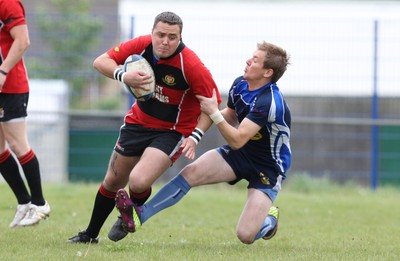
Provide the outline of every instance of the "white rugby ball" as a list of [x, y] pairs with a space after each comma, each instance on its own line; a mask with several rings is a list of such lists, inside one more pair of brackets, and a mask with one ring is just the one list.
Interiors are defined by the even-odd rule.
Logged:
[[155, 88], [155, 77], [154, 72], [151, 66], [144, 57], [140, 55], [134, 54], [135, 55], [130, 55], [126, 60], [124, 64], [124, 70], [125, 72], [134, 71], [141, 71], [147, 74], [151, 75], [151, 77], [152, 83], [146, 85], [146, 87], [150, 89], [149, 91], [139, 88], [133, 88], [125, 84], [125, 86], [127, 89], [137, 100], [142, 101], [146, 101], [150, 99], [153, 95]]

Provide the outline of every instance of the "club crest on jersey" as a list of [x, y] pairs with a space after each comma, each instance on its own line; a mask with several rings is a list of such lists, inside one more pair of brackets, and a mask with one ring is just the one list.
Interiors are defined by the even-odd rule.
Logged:
[[262, 135], [260, 132], [257, 132], [256, 135], [255, 135], [250, 139], [253, 140], [258, 140], [262, 139], [263, 136]]
[[118, 53], [120, 50], [118, 46], [116, 46], [115, 48], [114, 46], [114, 51]]
[[268, 177], [265, 177], [264, 173], [260, 172], [260, 180], [263, 184], [268, 185], [270, 185], [270, 182]]
[[169, 74], [167, 75], [165, 75], [162, 79], [162, 81], [166, 84], [170, 86], [172, 86], [176, 84], [175, 77], [173, 75]]

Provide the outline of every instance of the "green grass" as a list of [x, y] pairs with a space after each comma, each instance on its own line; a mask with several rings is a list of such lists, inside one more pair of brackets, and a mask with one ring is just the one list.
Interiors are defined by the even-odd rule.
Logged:
[[96, 245], [68, 244], [66, 240], [87, 226], [91, 214], [94, 198], [99, 184], [69, 184], [63, 185], [45, 184], [44, 189], [46, 197], [52, 208], [51, 217], [37, 226], [13, 229], [8, 227], [13, 217], [15, 209], [15, 198], [5, 183], [0, 184], [2, 195], [0, 202], [0, 260], [188, 260], [353, 260], [400, 260], [400, 188], [381, 188], [375, 191], [349, 184], [342, 186], [331, 185], [325, 180], [315, 180], [300, 176], [292, 176], [280, 194], [276, 203], [281, 211], [279, 231], [271, 241], [258, 240], [253, 245], [244, 245], [235, 237], [235, 227], [246, 198], [245, 184], [241, 183], [233, 188], [224, 184], [192, 189], [188, 195], [177, 205], [158, 214], [151, 219], [136, 233], [117, 243], [112, 242], [106, 237], [117, 215], [116, 209], [107, 221], [100, 234], [100, 243]]

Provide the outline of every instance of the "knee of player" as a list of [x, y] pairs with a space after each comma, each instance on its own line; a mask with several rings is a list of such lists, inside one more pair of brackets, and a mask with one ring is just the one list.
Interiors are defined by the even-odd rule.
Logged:
[[126, 181], [118, 179], [114, 177], [115, 178], [112, 178], [106, 175], [106, 176], [103, 181], [103, 185], [105, 189], [109, 191], [113, 191], [115, 192], [119, 189], [125, 186], [126, 185]]
[[136, 193], [139, 193], [144, 191], [148, 189], [152, 185], [154, 181], [150, 176], [151, 175], [132, 175], [132, 173], [129, 177], [129, 185], [130, 189]]
[[187, 165], [182, 169], [180, 174], [183, 175], [185, 175], [185, 173], [195, 173], [201, 170], [201, 168], [197, 162], [193, 162]]
[[179, 174], [192, 186], [196, 186], [202, 184], [203, 180], [207, 178], [204, 177], [207, 175], [203, 175], [203, 168], [196, 163], [192, 163], [188, 165], [187, 165], [181, 170]]
[[7, 143], [10, 150], [18, 157], [22, 156], [24, 155], [20, 148], [19, 144], [15, 141], [8, 141], [7, 139]]
[[254, 243], [255, 239], [255, 235], [254, 235], [248, 231], [242, 230], [239, 228], [236, 233], [237, 233], [237, 236], [240, 241], [245, 244], [250, 244]]

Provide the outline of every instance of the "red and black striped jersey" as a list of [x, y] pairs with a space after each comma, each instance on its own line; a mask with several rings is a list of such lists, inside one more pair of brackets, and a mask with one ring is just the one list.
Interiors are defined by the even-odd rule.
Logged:
[[142, 55], [151, 65], [154, 71], [156, 80], [156, 87], [153, 97], [147, 101], [135, 101], [125, 118], [125, 123], [138, 124], [148, 128], [171, 130], [175, 130], [186, 136], [190, 135], [197, 124], [200, 113], [200, 105], [198, 100], [194, 95], [199, 95], [211, 97], [213, 89], [217, 89], [218, 100], [220, 104], [221, 98], [217, 87], [210, 72], [195, 53], [181, 42], [174, 54], [167, 58], [162, 58], [156, 61], [153, 54], [151, 35], [145, 35], [129, 40], [113, 48], [108, 51], [109, 56], [121, 66], [125, 61], [129, 55], [136, 54]]

